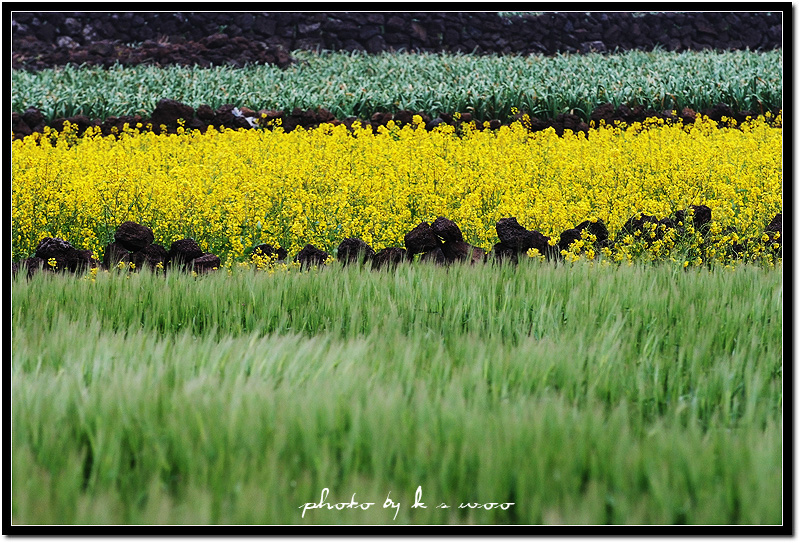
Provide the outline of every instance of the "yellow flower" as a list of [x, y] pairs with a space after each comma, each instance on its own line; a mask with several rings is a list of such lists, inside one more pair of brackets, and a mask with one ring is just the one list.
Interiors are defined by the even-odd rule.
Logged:
[[[695, 235], [691, 219], [679, 232], [646, 230], [644, 235], [625, 235], [623, 241], [602, 251], [608, 261], [683, 259], [724, 262], [737, 240], [761, 238], [764, 221], [782, 210], [782, 131], [760, 117], [742, 124], [742, 129], [717, 128], [715, 122], [700, 118], [690, 127], [649, 122], [627, 131], [601, 124], [587, 135], [567, 132], [560, 138], [552, 128], [532, 133], [519, 121], [495, 131], [476, 129], [473, 122], [428, 132], [418, 114], [411, 125], [374, 131], [355, 122], [351, 131], [344, 125], [285, 131], [276, 123], [272, 130], [207, 129], [206, 133], [160, 134], [129, 127], [116, 138], [99, 135], [79, 139], [73, 126], [46, 134], [52, 145], [43, 145], [33, 137], [12, 141], [12, 257], [29, 257], [42, 237], [62, 237], [102, 259], [109, 232], [128, 219], [150, 227], [162, 246], [189, 236], [225, 262], [244, 262], [261, 270], [270, 264], [252, 259], [247, 249], [265, 243], [283, 247], [293, 256], [308, 242], [331, 253], [345, 237], [359, 237], [376, 249], [404, 245], [404, 235], [421, 222], [445, 216], [460, 226], [466, 241], [489, 251], [497, 241], [496, 222], [503, 217], [517, 217], [520, 223], [549, 237], [549, 246], [556, 246], [561, 232], [586, 220], [605, 223], [613, 240], [630, 217], [639, 211], [661, 218], [692, 205], [709, 205], [715, 221], [702, 237]], [[756, 260], [764, 249], [752, 244], [745, 257]], [[586, 257], [596, 240], [584, 230]]]

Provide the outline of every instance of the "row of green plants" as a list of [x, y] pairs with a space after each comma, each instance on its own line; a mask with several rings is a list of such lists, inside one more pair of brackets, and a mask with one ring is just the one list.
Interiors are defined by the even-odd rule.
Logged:
[[298, 63], [284, 70], [271, 66], [194, 68], [149, 66], [101, 68], [67, 67], [37, 72], [13, 71], [12, 110], [19, 113], [30, 107], [40, 108], [48, 119], [84, 114], [94, 119], [126, 114], [149, 115], [160, 98], [171, 98], [196, 107], [205, 103], [215, 108], [227, 103], [259, 109], [327, 108], [340, 119], [351, 115], [366, 119], [375, 112], [406, 109], [433, 113], [471, 112], [477, 120], [510, 118], [513, 106], [543, 119], [570, 112], [586, 119], [596, 107], [604, 103], [642, 105], [658, 111], [688, 107], [698, 111], [722, 102], [737, 110], [750, 110], [757, 114], [782, 109], [783, 51], [673, 52], [658, 50], [650, 52], [633, 51], [617, 54], [526, 56], [386, 53], [382, 54], [294, 51]]
[[[684, 270], [680, 265], [634, 266], [609, 269], [582, 263], [558, 268], [532, 260], [498, 269], [462, 265], [444, 269], [432, 265], [402, 266], [392, 273], [375, 274], [357, 267], [267, 274], [244, 270], [207, 275], [102, 272], [82, 278], [44, 274], [12, 281], [12, 523], [453, 524], [781, 524], [782, 387], [782, 272], [747, 266], [731, 271]], [[319, 502], [324, 487], [331, 490], [326, 502], [375, 502], [369, 509], [303, 510], [304, 503]], [[464, 503], [514, 503], [507, 509], [459, 508]], [[418, 487], [427, 508], [412, 508]], [[383, 508], [387, 495], [400, 507]]]

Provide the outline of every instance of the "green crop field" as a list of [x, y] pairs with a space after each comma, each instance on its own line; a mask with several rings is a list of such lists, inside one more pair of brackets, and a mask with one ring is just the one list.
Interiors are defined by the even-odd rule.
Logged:
[[139, 114], [149, 116], [160, 98], [175, 99], [196, 108], [203, 103], [215, 108], [226, 103], [258, 109], [328, 108], [338, 118], [353, 116], [367, 118], [376, 111], [472, 112], [478, 120], [510, 118], [513, 107], [547, 119], [570, 111], [586, 119], [596, 107], [604, 103], [645, 105], [658, 111], [688, 107], [698, 111], [722, 102], [737, 110], [750, 110], [757, 114], [781, 109], [783, 76], [782, 50], [763, 52], [738, 51], [722, 52], [651, 52], [631, 51], [619, 54], [557, 55], [553, 57], [450, 54], [365, 54], [293, 52], [299, 63], [283, 70], [274, 66], [198, 68], [140, 66], [132, 68], [64, 68], [37, 72], [13, 71], [12, 110], [20, 113], [28, 107], [38, 107], [48, 119], [84, 114], [92, 118]]
[[[678, 264], [604, 266], [597, 262], [555, 265], [530, 258], [518, 266], [402, 265], [392, 273], [332, 265], [321, 270], [264, 272], [241, 268], [205, 275], [104, 272], [77, 277], [40, 273], [28, 280], [21, 274], [12, 282], [12, 523], [17, 524], [169, 523], [338, 524], [538, 524], [780, 524], [782, 520], [782, 270], [743, 265], [734, 270], [684, 269]], [[318, 502], [327, 487], [326, 503], [373, 504], [335, 509], [305, 507]], [[427, 507], [411, 507], [418, 496]]]

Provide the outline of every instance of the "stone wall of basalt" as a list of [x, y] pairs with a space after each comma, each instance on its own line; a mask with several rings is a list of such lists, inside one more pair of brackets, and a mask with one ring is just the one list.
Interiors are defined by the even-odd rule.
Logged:
[[[555, 239], [520, 225], [515, 217], [503, 218], [496, 222], [496, 230], [499, 240], [489, 252], [465, 242], [461, 230], [453, 221], [441, 216], [431, 223], [422, 222], [404, 235], [404, 247], [388, 247], [376, 252], [370, 245], [358, 238], [346, 238], [338, 246], [335, 257], [344, 265], [360, 263], [375, 269], [392, 268], [404, 262], [427, 261], [446, 266], [458, 262], [480, 263], [505, 261], [515, 264], [533, 248], [548, 260], [560, 260], [576, 241], [583, 239], [584, 230], [593, 236], [594, 241], [586, 244], [595, 254], [624, 242], [626, 236], [637, 236], [647, 249], [670, 231], [679, 237], [690, 235], [684, 224], [690, 216], [694, 230], [707, 235], [712, 217], [712, 209], [704, 205], [691, 205], [691, 209], [679, 210], [662, 219], [639, 213], [629, 219], [614, 238], [610, 238], [608, 229], [602, 220], [587, 220], [563, 232]], [[140, 270], [146, 267], [157, 271], [176, 270], [206, 272], [221, 269], [221, 260], [217, 255], [204, 252], [194, 239], [186, 238], [173, 242], [168, 251], [164, 246], [154, 243], [154, 232], [147, 226], [127, 221], [117, 228], [113, 241], [105, 247], [103, 261], [97, 260], [91, 251], [76, 248], [64, 239], [46, 237], [39, 241], [33, 256], [11, 264], [13, 277], [25, 269], [29, 278], [39, 271], [60, 271], [85, 272], [91, 268], [108, 269], [114, 268]], [[782, 213], [778, 213], [765, 227], [764, 234], [735, 243], [729, 248], [727, 256], [735, 260], [743, 257], [748, 249], [771, 252], [779, 258], [782, 254]], [[307, 243], [292, 260], [300, 264], [301, 270], [324, 265], [331, 254]], [[289, 255], [285, 249], [267, 244], [261, 244], [250, 249], [250, 255], [266, 262], [286, 262]], [[701, 245], [703, 252], [710, 239], [706, 236]]]
[[361, 50], [373, 53], [393, 50], [546, 54], [639, 49], [650, 50], [657, 46], [672, 51], [707, 49], [774, 49], [782, 46], [782, 12], [710, 12], [694, 13], [672, 12], [648, 13], [615, 12], [609, 13], [559, 12], [505, 16], [492, 12], [380, 12], [376, 13], [354, 12], [270, 12], [266, 13], [244, 12], [159, 13], [137, 12], [12, 12], [12, 38], [14, 47], [30, 47], [34, 44], [65, 49], [84, 47], [97, 42], [138, 43], [150, 41], [197, 42], [213, 35], [224, 34], [228, 37], [262, 42], [267, 46], [290, 51], [296, 49]]

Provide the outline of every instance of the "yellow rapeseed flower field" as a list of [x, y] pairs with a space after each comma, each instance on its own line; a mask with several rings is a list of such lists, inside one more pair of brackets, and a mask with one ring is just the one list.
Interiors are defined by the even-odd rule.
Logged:
[[[747, 236], [761, 236], [765, 225], [782, 207], [782, 130], [760, 118], [741, 126], [720, 129], [706, 118], [686, 127], [653, 121], [625, 128], [601, 126], [584, 133], [557, 136], [552, 129], [531, 133], [519, 122], [495, 131], [470, 129], [458, 135], [448, 125], [429, 132], [420, 125], [398, 127], [392, 124], [378, 129], [324, 125], [312, 130], [227, 130], [164, 135], [130, 128], [115, 138], [92, 134], [79, 138], [72, 129], [27, 137], [12, 143], [12, 229], [14, 258], [30, 256], [43, 236], [60, 237], [80, 248], [91, 249], [98, 258], [119, 224], [128, 219], [152, 227], [156, 242], [168, 247], [172, 241], [190, 236], [226, 262], [248, 260], [248, 249], [261, 242], [285, 247], [292, 255], [308, 242], [331, 252], [345, 237], [359, 237], [377, 249], [403, 244], [403, 235], [420, 223], [444, 215], [459, 224], [466, 241], [489, 250], [497, 241], [496, 220], [515, 216], [522, 225], [553, 237], [587, 219], [604, 220], [613, 238], [628, 218], [640, 211], [660, 218], [692, 204], [709, 206], [714, 214], [710, 235], [721, 248]], [[660, 258], [670, 257], [669, 236], [650, 252]], [[619, 260], [631, 255], [622, 246], [608, 255]]]

